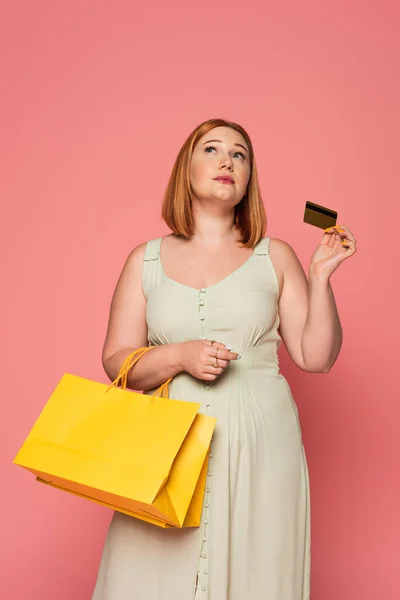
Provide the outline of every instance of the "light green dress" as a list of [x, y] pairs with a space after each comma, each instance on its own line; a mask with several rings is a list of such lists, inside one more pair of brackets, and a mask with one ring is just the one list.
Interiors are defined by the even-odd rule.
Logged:
[[214, 339], [231, 347], [243, 358], [232, 362], [215, 382], [207, 383], [181, 372], [170, 385], [170, 398], [200, 402], [202, 412], [216, 417], [217, 423], [211, 447], [201, 527], [183, 530], [163, 529], [115, 512], [106, 540], [93, 600], [310, 600], [310, 501], [308, 472], [297, 408], [286, 380], [280, 373], [277, 352], [281, 339], [278, 333], [278, 281], [269, 253], [269, 238], [263, 238], [243, 265], [218, 283], [199, 290], [179, 283], [167, 277], [160, 261], [160, 239], [148, 242], [143, 265], [143, 288], [147, 301], [148, 340], [153, 346], [196, 339]]

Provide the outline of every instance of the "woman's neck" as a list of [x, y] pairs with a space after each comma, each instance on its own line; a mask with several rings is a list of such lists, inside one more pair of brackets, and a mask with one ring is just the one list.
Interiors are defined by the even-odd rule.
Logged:
[[234, 210], [230, 210], [222, 215], [220, 210], [212, 212], [194, 208], [193, 206], [194, 230], [194, 234], [192, 240], [197, 243], [207, 246], [217, 246], [229, 242], [236, 242], [238, 238], [238, 232], [234, 222]]

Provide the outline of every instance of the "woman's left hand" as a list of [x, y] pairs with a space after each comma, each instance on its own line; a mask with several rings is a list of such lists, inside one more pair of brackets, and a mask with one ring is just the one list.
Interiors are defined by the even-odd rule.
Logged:
[[354, 255], [356, 251], [356, 240], [353, 234], [347, 226], [343, 225], [339, 225], [325, 230], [321, 243], [318, 245], [311, 258], [309, 270], [309, 277], [325, 277], [328, 279], [344, 260]]

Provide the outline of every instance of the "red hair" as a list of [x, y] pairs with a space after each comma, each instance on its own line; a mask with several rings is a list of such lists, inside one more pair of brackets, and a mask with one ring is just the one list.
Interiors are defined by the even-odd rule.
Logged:
[[266, 215], [260, 192], [252, 143], [247, 132], [238, 124], [221, 119], [211, 119], [199, 125], [189, 136], [183, 145], [177, 157], [165, 192], [162, 210], [162, 217], [170, 229], [177, 235], [189, 238], [194, 234], [194, 222], [192, 208], [192, 191], [190, 183], [190, 163], [193, 150], [200, 139], [216, 127], [228, 127], [240, 133], [246, 142], [249, 150], [250, 176], [245, 196], [235, 208], [235, 223], [241, 235], [241, 241], [244, 247], [253, 248], [262, 238], [265, 234], [266, 228]]

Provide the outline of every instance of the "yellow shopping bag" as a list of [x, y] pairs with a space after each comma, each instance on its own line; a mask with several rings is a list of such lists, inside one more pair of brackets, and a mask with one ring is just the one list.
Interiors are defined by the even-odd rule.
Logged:
[[200, 525], [210, 443], [215, 426], [215, 418], [198, 413], [199, 403], [168, 399], [168, 381], [152, 396], [126, 390], [128, 372], [149, 348], [141, 348], [127, 357], [116, 380], [110, 386], [69, 374], [63, 376], [14, 460], [15, 464], [22, 466], [36, 475], [38, 481], [89, 499], [121, 512], [162, 527], [195, 527]]

